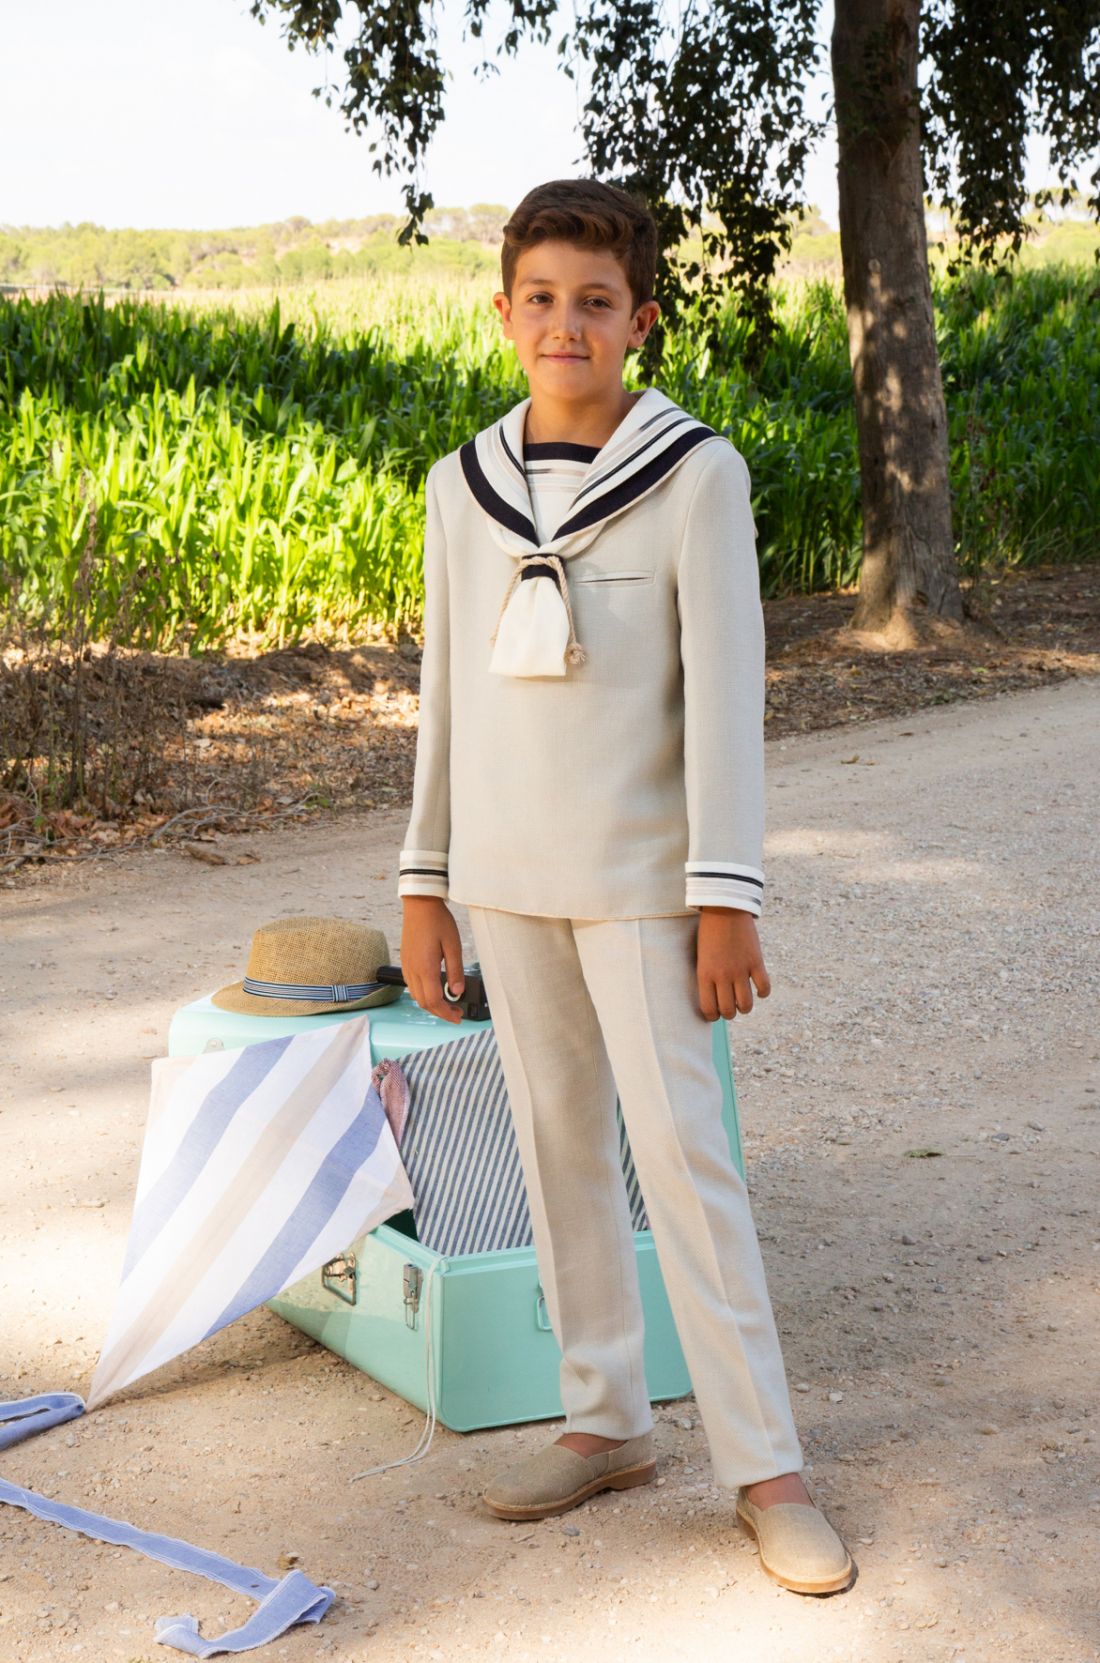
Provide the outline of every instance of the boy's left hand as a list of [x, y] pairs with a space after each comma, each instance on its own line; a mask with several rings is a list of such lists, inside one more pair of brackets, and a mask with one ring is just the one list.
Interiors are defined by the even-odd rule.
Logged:
[[734, 1018], [738, 1012], [748, 1013], [753, 1007], [753, 983], [759, 998], [767, 998], [771, 988], [761, 949], [754, 915], [747, 911], [729, 908], [704, 906], [700, 910], [696, 949], [698, 994], [701, 1013], [707, 1021]]

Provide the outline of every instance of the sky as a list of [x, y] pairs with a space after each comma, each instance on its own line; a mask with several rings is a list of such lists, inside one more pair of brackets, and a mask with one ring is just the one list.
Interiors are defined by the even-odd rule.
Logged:
[[[263, 26], [249, 15], [247, 0], [63, 0], [37, 6], [0, 0], [0, 156], [0, 224], [41, 226], [88, 221], [109, 227], [218, 228], [261, 224], [301, 215], [312, 221], [403, 212], [403, 174], [376, 175], [367, 137], [349, 135], [339, 111], [310, 96], [325, 76], [325, 60], [288, 47], [273, 17]], [[441, 0], [436, 9], [440, 51], [452, 75], [445, 98], [446, 118], [429, 150], [420, 181], [440, 208], [495, 202], [510, 208], [538, 181], [587, 174], [578, 128], [579, 89], [562, 71], [553, 46], [523, 45], [517, 57], [501, 56], [498, 73], [475, 77], [474, 65], [493, 52], [503, 30], [489, 21], [482, 41], [462, 40], [465, 0]], [[828, 139], [809, 164], [806, 195], [836, 225], [835, 141]], [[1045, 156], [1038, 145], [1032, 154], [1032, 186], [1046, 180]], [[826, 38], [832, 9], [824, 5], [820, 30]]]

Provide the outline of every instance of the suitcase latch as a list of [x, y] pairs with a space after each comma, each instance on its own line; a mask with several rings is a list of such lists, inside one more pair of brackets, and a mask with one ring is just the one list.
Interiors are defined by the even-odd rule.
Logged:
[[351, 1253], [345, 1253], [335, 1257], [324, 1265], [321, 1270], [322, 1285], [328, 1291], [347, 1303], [354, 1305], [357, 1301], [358, 1270], [356, 1256]]
[[406, 1326], [412, 1329], [416, 1329], [422, 1279], [422, 1271], [411, 1263], [406, 1263], [403, 1267], [403, 1291]]

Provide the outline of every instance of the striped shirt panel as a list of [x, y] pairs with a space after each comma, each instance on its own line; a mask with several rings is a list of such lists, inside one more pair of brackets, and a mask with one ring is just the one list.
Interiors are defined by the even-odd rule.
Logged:
[[559, 525], [563, 523], [576, 496], [599, 452], [599, 448], [565, 441], [524, 444], [524, 469], [536, 531], [540, 542], [550, 541]]
[[755, 916], [761, 916], [764, 876], [759, 868], [729, 862], [696, 860], [685, 863], [686, 904], [690, 907], [722, 906], [748, 911]]
[[411, 849], [401, 849], [399, 857], [398, 895], [428, 895], [447, 900], [449, 893], [447, 851]]
[[[478, 1034], [422, 1049], [397, 1059], [409, 1087], [409, 1110], [400, 1143], [400, 1155], [415, 1197], [413, 1208], [418, 1241], [445, 1257], [531, 1246], [532, 1230], [521, 1164], [495, 1033], [489, 1027]], [[633, 1230], [650, 1228], [619, 1104], [616, 1108], [621, 1162]]]

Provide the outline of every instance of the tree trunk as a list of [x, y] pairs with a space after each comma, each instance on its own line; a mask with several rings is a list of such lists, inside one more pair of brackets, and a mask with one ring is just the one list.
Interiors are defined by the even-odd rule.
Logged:
[[839, 219], [850, 355], [854, 378], [861, 475], [863, 550], [860, 590], [852, 627], [887, 632], [900, 642], [919, 637], [926, 617], [961, 620], [963, 612], [952, 533], [945, 406], [935, 337], [925, 227], [917, 77], [920, 0], [836, 0], [831, 52], [839, 144]]

